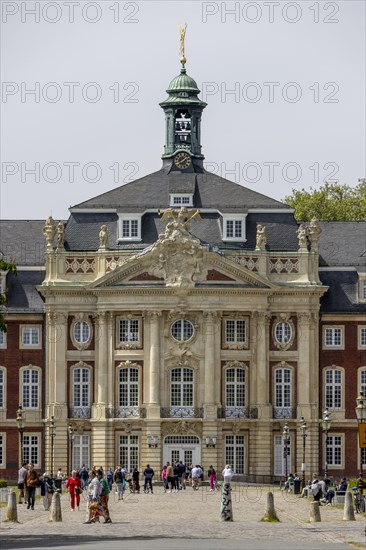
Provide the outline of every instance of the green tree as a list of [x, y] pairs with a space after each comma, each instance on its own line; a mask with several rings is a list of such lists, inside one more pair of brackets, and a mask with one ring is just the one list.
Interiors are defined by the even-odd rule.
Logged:
[[[0, 331], [6, 333], [7, 329], [4, 317], [2, 310], [3, 306], [7, 303], [7, 296], [6, 292], [0, 294]], [[17, 269], [15, 265], [4, 260], [0, 258], [0, 271], [13, 272], [16, 276], [17, 274]]]
[[359, 184], [355, 187], [350, 187], [349, 185], [336, 183], [326, 183], [316, 190], [310, 187], [310, 191], [292, 189], [292, 195], [284, 197], [284, 202], [295, 209], [295, 219], [303, 221], [309, 221], [315, 216], [318, 220], [325, 221], [366, 221], [366, 179], [359, 179]]

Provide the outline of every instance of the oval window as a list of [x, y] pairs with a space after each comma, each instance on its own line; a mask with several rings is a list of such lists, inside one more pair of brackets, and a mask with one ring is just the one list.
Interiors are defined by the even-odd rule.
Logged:
[[179, 342], [185, 342], [189, 340], [193, 337], [194, 333], [194, 326], [190, 321], [181, 319], [174, 322], [171, 327], [171, 335], [173, 339]]
[[87, 343], [90, 337], [90, 327], [88, 323], [84, 321], [79, 321], [75, 323], [73, 332], [75, 341], [79, 344], [83, 344]]

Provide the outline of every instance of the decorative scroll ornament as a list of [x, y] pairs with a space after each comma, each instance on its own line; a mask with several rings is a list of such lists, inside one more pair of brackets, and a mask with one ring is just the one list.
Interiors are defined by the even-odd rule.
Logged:
[[185, 206], [178, 210], [168, 209], [163, 212], [162, 220], [171, 219], [174, 220], [168, 223], [164, 234], [160, 234], [157, 241], [150, 250], [151, 256], [151, 265], [148, 271], [155, 276], [164, 278], [167, 287], [188, 288], [194, 287], [196, 281], [204, 281], [207, 273], [203, 273], [203, 255], [204, 247], [202, 247], [199, 240], [194, 238], [189, 232], [191, 220], [199, 216], [199, 210], [188, 210]]

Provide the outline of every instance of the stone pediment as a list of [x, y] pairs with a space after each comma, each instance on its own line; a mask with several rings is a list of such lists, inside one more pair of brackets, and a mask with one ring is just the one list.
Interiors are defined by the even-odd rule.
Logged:
[[89, 288], [104, 288], [108, 287], [152, 285], [173, 288], [183, 288], [187, 289], [199, 286], [231, 285], [246, 286], [256, 288], [274, 288], [273, 284], [256, 274], [215, 252], [210, 252], [207, 246], [203, 246], [199, 240], [189, 233], [191, 219], [198, 216], [198, 211], [182, 208], [178, 211], [174, 210], [165, 211], [162, 219], [173, 218], [167, 225], [164, 234], [160, 234], [158, 240], [151, 246], [131, 257], [121, 266], [92, 284]]

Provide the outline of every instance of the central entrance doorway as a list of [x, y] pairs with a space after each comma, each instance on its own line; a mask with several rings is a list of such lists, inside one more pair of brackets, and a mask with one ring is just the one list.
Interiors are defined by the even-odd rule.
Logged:
[[197, 436], [181, 435], [176, 435], [172, 436], [167, 436], [164, 438], [163, 457], [164, 464], [168, 461], [172, 463], [178, 460], [183, 462], [186, 466], [200, 464], [201, 458], [201, 447], [199, 438]]

